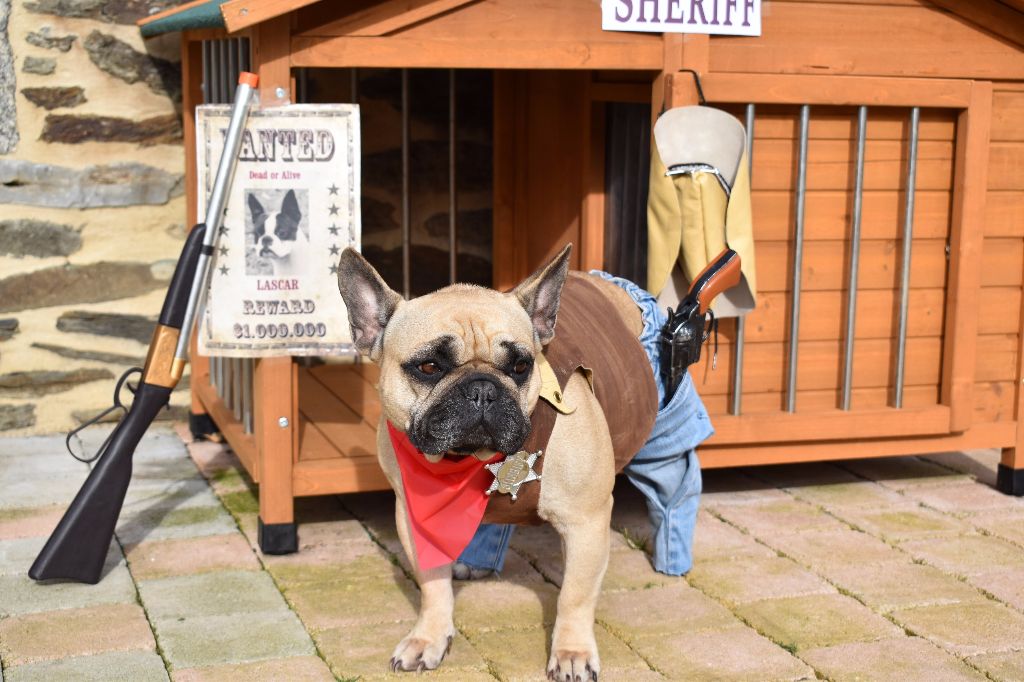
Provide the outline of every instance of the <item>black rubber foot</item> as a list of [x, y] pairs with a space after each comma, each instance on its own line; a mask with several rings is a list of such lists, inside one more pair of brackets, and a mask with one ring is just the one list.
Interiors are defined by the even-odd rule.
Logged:
[[194, 439], [199, 440], [206, 440], [219, 433], [219, 429], [209, 414], [202, 413], [198, 414], [189, 412], [189, 429]]
[[298, 551], [297, 528], [296, 523], [264, 524], [262, 519], [258, 519], [258, 543], [262, 552], [266, 554], [277, 555], [294, 553]]
[[1005, 494], [1019, 497], [1024, 495], [1024, 468], [1014, 469], [1001, 464], [998, 464], [996, 489]]

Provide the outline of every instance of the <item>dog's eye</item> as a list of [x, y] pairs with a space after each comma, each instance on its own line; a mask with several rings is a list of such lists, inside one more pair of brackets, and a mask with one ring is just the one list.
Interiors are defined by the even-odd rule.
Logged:
[[531, 364], [527, 359], [520, 359], [513, 367], [513, 371], [517, 374], [522, 374], [530, 368]]
[[422, 373], [429, 376], [434, 375], [442, 370], [436, 362], [427, 361], [429, 362], [424, 362], [418, 365], [417, 369]]

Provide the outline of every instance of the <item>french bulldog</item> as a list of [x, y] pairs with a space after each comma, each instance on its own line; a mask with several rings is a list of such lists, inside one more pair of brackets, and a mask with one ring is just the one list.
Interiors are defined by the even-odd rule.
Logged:
[[[401, 475], [386, 423], [405, 434], [430, 463], [449, 457], [474, 456], [482, 460], [518, 450], [530, 433], [530, 417], [538, 401], [541, 382], [535, 360], [555, 334], [561, 289], [568, 273], [570, 244], [551, 261], [508, 293], [469, 284], [455, 284], [408, 302], [391, 289], [360, 253], [348, 248], [340, 256], [339, 289], [347, 307], [354, 345], [379, 366], [379, 392], [382, 411], [377, 440], [379, 461], [397, 496], [396, 517], [398, 532], [422, 591], [418, 622], [392, 652], [392, 670], [411, 671], [437, 668], [448, 651], [455, 633], [453, 617], [452, 563], [425, 571], [418, 567], [410, 533]], [[575, 411], [558, 417], [547, 446], [537, 512], [562, 536], [565, 564], [547, 672], [551, 680], [598, 680], [600, 661], [594, 633], [595, 607], [608, 561], [614, 468], [612, 443], [604, 414], [583, 374], [571, 375], [562, 394]], [[595, 281], [633, 331], [641, 331], [640, 311], [623, 290], [596, 277]]]
[[283, 199], [279, 210], [268, 212], [254, 194], [249, 194], [247, 202], [253, 227], [252, 232], [258, 256], [269, 261], [274, 269], [274, 275], [278, 277], [295, 276], [303, 273], [303, 268], [309, 266], [304, 257], [309, 245], [308, 239], [300, 227], [302, 216], [294, 190], [288, 190]]

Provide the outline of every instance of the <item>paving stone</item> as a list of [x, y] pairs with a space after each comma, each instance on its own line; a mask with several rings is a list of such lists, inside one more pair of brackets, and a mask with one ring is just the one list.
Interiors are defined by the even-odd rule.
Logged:
[[990, 677], [998, 682], [1018, 682], [1024, 678], [1024, 650], [1018, 651], [979, 655], [967, 659], [970, 663], [984, 670]]
[[748, 627], [716, 631], [688, 632], [642, 639], [635, 644], [635, 648], [642, 657], [670, 679], [685, 680], [718, 680], [736, 682], [759, 682], [813, 679], [813, 672], [803, 662]]
[[219, 571], [208, 573], [142, 581], [138, 585], [141, 598], [151, 619], [158, 622], [163, 620], [234, 614], [244, 614], [285, 609], [285, 604], [275, 584], [267, 573], [248, 571]]
[[824, 462], [789, 464], [751, 467], [746, 470], [749, 475], [770, 485], [780, 488], [789, 488], [809, 486], [829, 486], [838, 484], [859, 482], [863, 480], [833, 463]]
[[356, 583], [369, 581], [391, 583], [397, 580], [405, 580], [405, 575], [399, 567], [393, 564], [389, 556], [368, 540], [353, 542], [352, 546], [330, 552], [305, 552], [301, 550], [293, 555], [263, 557], [264, 564], [286, 591], [298, 586], [336, 582]]
[[970, 524], [982, 529], [991, 534], [1010, 541], [1020, 547], [1024, 548], [1024, 511], [1014, 511], [985, 512], [972, 515], [969, 519]]
[[801, 486], [787, 488], [795, 497], [830, 510], [851, 507], [881, 508], [907, 501], [901, 494], [873, 482], [861, 480], [857, 482]]
[[115, 533], [121, 544], [134, 546], [144, 541], [187, 538], [226, 534], [237, 531], [237, 526], [229, 514], [221, 506], [191, 507], [178, 508], [159, 506], [144, 509], [132, 514], [122, 514]]
[[514, 551], [510, 551], [506, 554], [504, 566], [499, 576], [495, 576], [490, 580], [502, 580], [520, 584], [545, 583], [543, 575], [539, 572], [521, 555]]
[[968, 577], [968, 582], [987, 591], [1001, 601], [1015, 608], [1020, 611], [1024, 611], [1024, 571], [1018, 568], [1013, 568], [999, 571], [995, 571], [972, 575]]
[[824, 574], [832, 582], [854, 595], [873, 609], [885, 612], [900, 608], [937, 604], [947, 604], [961, 602], [983, 602], [987, 599], [975, 588], [933, 567], [908, 562], [904, 564], [896, 563], [875, 564], [863, 566], [856, 564], [829, 566]]
[[797, 534], [778, 535], [764, 538], [765, 542], [777, 550], [816, 570], [831, 565], [864, 564], [888, 562], [907, 562], [907, 556], [869, 535], [852, 530], [835, 530], [833, 531], [808, 531]]
[[1001, 453], [999, 449], [977, 449], [928, 455], [921, 458], [926, 460], [975, 477], [981, 483], [991, 486], [995, 486], [997, 466], [1001, 458]]
[[186, 432], [182, 437], [186, 439], [188, 452], [190, 457], [196, 465], [200, 473], [207, 479], [211, 480], [221, 473], [230, 472], [241, 473], [242, 465], [227, 443], [218, 443], [211, 441], [197, 441], [191, 442], [191, 434], [187, 434], [187, 427]]
[[927, 680], [931, 682], [960, 682], [983, 681], [986, 677], [924, 639], [916, 637], [900, 637], [873, 642], [858, 642], [801, 652], [801, 657], [829, 680], [836, 682], [889, 682], [893, 680]]
[[271, 612], [247, 614], [243, 618], [236, 615], [199, 617], [156, 622], [156, 632], [161, 650], [173, 669], [182, 669], [287, 657], [315, 655], [314, 645], [295, 614], [283, 608]]
[[[544, 628], [531, 628], [523, 630], [506, 630], [471, 633], [471, 640], [480, 653], [488, 662], [492, 671], [502, 680], [512, 681], [543, 679], [548, 661], [549, 649], [549, 634]], [[613, 672], [629, 673], [631, 680], [634, 675], [641, 675], [648, 669], [643, 661], [619, 640], [599, 625], [594, 631], [601, 663], [601, 679], [610, 679]]]
[[745, 530], [755, 537], [808, 530], [819, 530], [840, 529], [844, 527], [839, 521], [823, 512], [815, 506], [799, 500], [789, 499], [767, 501], [738, 506], [725, 505], [716, 510], [719, 515], [727, 521]]
[[250, 546], [239, 533], [193, 538], [147, 542], [127, 548], [127, 557], [134, 580], [145, 580], [231, 569], [259, 571], [261, 566]]
[[900, 634], [900, 630], [850, 597], [837, 594], [830, 594], [765, 600], [741, 606], [735, 611], [738, 615], [774, 641], [785, 647], [800, 650], [858, 641], [871, 641]]
[[526, 628], [554, 622], [558, 592], [557, 588], [545, 583], [532, 583], [521, 585], [505, 580], [493, 581], [461, 581], [455, 584], [455, 623], [461, 630], [473, 632], [495, 629]]
[[635, 550], [611, 552], [607, 569], [604, 577], [602, 589], [606, 591], [648, 589], [657, 586], [672, 585], [683, 581], [681, 577], [667, 575], [655, 571], [648, 556], [643, 552]]
[[998, 510], [1024, 510], [1024, 500], [1007, 496], [985, 485], [977, 483], [963, 483], [938, 486], [933, 486], [909, 489], [905, 494], [916, 500], [940, 511], [957, 515], [962, 515], [981, 511]]
[[403, 577], [394, 580], [356, 581], [304, 584], [287, 590], [285, 595], [292, 608], [300, 615], [306, 626], [313, 631], [345, 626], [415, 620], [420, 603], [419, 592], [412, 582]]
[[1003, 568], [1016, 568], [1024, 572], [1024, 550], [999, 538], [977, 535], [968, 535], [963, 537], [929, 539], [910, 541], [900, 544], [901, 548], [915, 557], [949, 572], [965, 575], [985, 572]]
[[836, 515], [848, 523], [872, 535], [891, 541], [897, 541], [930, 537], [947, 536], [969, 532], [970, 526], [957, 518], [942, 514], [916, 504], [909, 505], [892, 505], [874, 509], [855, 507], [847, 507], [835, 510]]
[[266, 660], [248, 663], [224, 665], [173, 671], [172, 678], [173, 682], [233, 682], [237, 680], [287, 680], [291, 682], [334, 682], [335, 679], [324, 662], [315, 656], [305, 656]]
[[790, 497], [772, 484], [749, 475], [744, 470], [728, 469], [714, 469], [702, 472], [703, 486], [701, 501], [704, 506], [713, 507], [769, 501], [781, 501]]
[[[407, 622], [349, 626], [320, 631], [315, 634], [317, 644], [335, 675], [342, 679], [370, 680], [389, 675], [388, 663], [395, 647], [410, 631], [413, 624]], [[486, 673], [487, 665], [474, 646], [462, 634], [456, 633], [451, 649], [437, 670], [421, 675], [458, 680], [494, 679]], [[393, 676], [399, 679], [401, 674]]]
[[827, 594], [836, 592], [835, 588], [814, 574], [804, 569], [790, 559], [775, 557], [764, 558], [759, 557], [738, 561], [699, 562], [687, 576], [688, 582], [718, 600], [728, 604], [735, 605], [765, 599], [813, 594]]
[[210, 507], [219, 508], [221, 504], [219, 499], [211, 490], [206, 482], [193, 473], [191, 479], [143, 479], [134, 477], [127, 494], [122, 512], [122, 519], [157, 509], [180, 509], [200, 507]]
[[662, 635], [683, 631], [694, 631], [706, 629], [723, 629], [742, 625], [725, 607], [686, 584], [676, 584], [668, 587], [658, 587], [630, 592], [602, 593], [598, 601], [597, 618], [615, 634], [626, 641], [631, 642], [640, 637]]
[[561, 540], [557, 532], [549, 524], [538, 526], [531, 526], [519, 527], [513, 535], [510, 546], [527, 559], [548, 580], [557, 585], [561, 585], [564, 567], [564, 561], [562, 557]]
[[87, 475], [87, 471], [65, 473], [59, 472], [39, 477], [19, 476], [17, 481], [0, 482], [3, 487], [3, 496], [0, 496], [0, 509], [31, 508], [51, 505], [60, 506], [66, 509], [80, 489]]
[[713, 516], [705, 510], [701, 510], [698, 515], [693, 544], [693, 556], [696, 564], [706, 561], [719, 560], [745, 560], [752, 557], [774, 557], [777, 553], [756, 541], [753, 537], [742, 532]]
[[1022, 642], [1021, 634], [1024, 630], [1024, 616], [1002, 605], [991, 602], [928, 606], [895, 611], [891, 615], [896, 621], [916, 634], [925, 637], [947, 650], [961, 656], [1019, 648]]
[[118, 604], [13, 616], [0, 622], [0, 651], [5, 666], [16, 666], [34, 662], [115, 651], [141, 650], [154, 650], [154, 640], [144, 613], [139, 606], [132, 604]]
[[0, 540], [5, 540], [44, 536], [49, 536], [65, 512], [67, 507], [57, 506], [38, 508], [21, 508], [0, 510]]
[[16, 460], [19, 467], [31, 462], [35, 458], [48, 454], [56, 454], [63, 453], [64, 458], [71, 459], [65, 452], [65, 435], [50, 435], [18, 437], [4, 437], [0, 442], [0, 462], [6, 458], [12, 458]]
[[971, 481], [970, 477], [929, 460], [913, 456], [905, 457], [885, 457], [848, 461], [841, 463], [842, 468], [849, 470], [860, 476], [876, 481], [885, 487], [897, 490], [904, 490], [911, 487]]
[[51, 682], [55, 680], [74, 680], [78, 682], [108, 682], [112, 680], [124, 680], [134, 682], [166, 682], [168, 678], [163, 661], [155, 651], [131, 651], [129, 652], [117, 652], [67, 658], [15, 667], [5, 671], [7, 682]]

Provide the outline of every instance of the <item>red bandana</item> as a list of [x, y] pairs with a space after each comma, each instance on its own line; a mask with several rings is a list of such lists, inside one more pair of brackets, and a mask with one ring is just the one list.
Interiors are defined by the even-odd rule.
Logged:
[[388, 431], [401, 473], [408, 515], [419, 567], [425, 570], [452, 563], [468, 545], [480, 524], [489, 499], [485, 492], [494, 477], [483, 465], [502, 459], [505, 454], [499, 453], [485, 463], [471, 455], [456, 461], [444, 459], [432, 464], [412, 444], [407, 436], [387, 422]]

